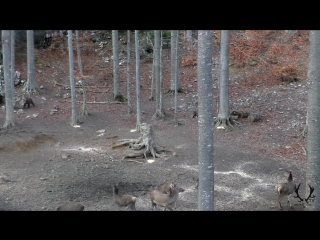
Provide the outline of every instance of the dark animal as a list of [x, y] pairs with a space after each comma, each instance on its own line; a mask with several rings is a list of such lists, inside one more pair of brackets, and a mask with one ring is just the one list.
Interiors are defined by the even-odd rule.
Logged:
[[248, 117], [250, 113], [246, 111], [232, 111], [230, 115], [235, 116], [237, 116], [237, 118], [247, 118]]
[[28, 97], [25, 99], [25, 101], [23, 107], [24, 109], [28, 104], [28, 108], [30, 108], [30, 104], [34, 106], [35, 108], [35, 105], [32, 99]]
[[0, 94], [0, 104], [4, 104], [5, 103], [5, 99], [4, 95]]
[[193, 111], [193, 115], [192, 118], [198, 117], [198, 115], [197, 111]]

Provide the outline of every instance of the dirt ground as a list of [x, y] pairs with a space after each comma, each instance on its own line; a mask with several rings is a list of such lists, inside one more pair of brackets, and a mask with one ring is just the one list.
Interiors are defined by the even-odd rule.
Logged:
[[[127, 103], [115, 104], [112, 99], [112, 78], [108, 76], [111, 68], [101, 70], [98, 65], [104, 63], [100, 55], [92, 53], [83, 54], [84, 71], [89, 83], [87, 91], [89, 117], [81, 117], [82, 95], [77, 95], [78, 118], [81, 123], [77, 129], [70, 125], [71, 109], [70, 98], [62, 98], [63, 94], [69, 92], [58, 85], [53, 85], [53, 79], [62, 84], [68, 84], [68, 56], [60, 53], [51, 53], [47, 50], [36, 50], [37, 58], [42, 59], [37, 62], [37, 84], [42, 87], [39, 95], [32, 96], [36, 106], [25, 109], [16, 113], [16, 126], [0, 132], [0, 211], [54, 211], [60, 205], [71, 201], [80, 202], [85, 206], [85, 211], [103, 211], [124, 210], [114, 204], [112, 198], [112, 185], [118, 184], [120, 194], [131, 194], [137, 197], [136, 209], [142, 211], [152, 211], [149, 192], [164, 182], [171, 180], [186, 191], [179, 194], [176, 211], [196, 211], [198, 195], [197, 187], [198, 169], [198, 139], [197, 118], [192, 118], [192, 111], [196, 109], [197, 89], [196, 80], [187, 73], [196, 71], [196, 68], [180, 68], [184, 74], [180, 82], [185, 91], [178, 94], [178, 118], [182, 124], [178, 126], [173, 125], [174, 96], [163, 93], [163, 105], [167, 116], [164, 121], [151, 118], [155, 112], [155, 102], [149, 101], [150, 83], [148, 76], [151, 70], [151, 62], [142, 62], [141, 94], [142, 98], [142, 122], [153, 124], [155, 131], [155, 140], [168, 151], [164, 156], [153, 161], [134, 161], [122, 160], [124, 148], [115, 149], [111, 147], [120, 139], [138, 138], [140, 133], [132, 131], [136, 127], [136, 115], [127, 115]], [[241, 88], [235, 83], [241, 80], [239, 76], [233, 74], [230, 92], [238, 94], [230, 96], [230, 108], [257, 111], [262, 114], [262, 121], [251, 123], [246, 119], [240, 119], [241, 126], [237, 126], [223, 130], [215, 130], [214, 138], [215, 190], [215, 211], [279, 211], [275, 189], [276, 184], [286, 181], [287, 173], [283, 170], [291, 170], [295, 182], [305, 182], [305, 141], [291, 136], [297, 134], [304, 125], [306, 113], [306, 92], [305, 81], [265, 88], [257, 87], [253, 89]], [[285, 210], [306, 210], [292, 197], [294, 205], [292, 209], [287, 206], [286, 199], [282, 201]], [[122, 71], [122, 92], [126, 93], [125, 71]], [[5, 112], [2, 107], [0, 111], [0, 124], [5, 123]], [[17, 68], [26, 76], [26, 66], [20, 63]], [[16, 94], [20, 95], [22, 87], [16, 87]], [[215, 101], [218, 93], [214, 87]], [[301, 196], [305, 192], [302, 185]], [[49, 67], [42, 63], [50, 62]], [[136, 87], [132, 84], [132, 92]], [[52, 109], [57, 110], [51, 115]]]

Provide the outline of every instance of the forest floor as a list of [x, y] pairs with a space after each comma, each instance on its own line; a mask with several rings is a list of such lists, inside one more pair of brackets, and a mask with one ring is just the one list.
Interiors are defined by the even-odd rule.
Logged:
[[[155, 141], [168, 151], [165, 155], [152, 161], [126, 158], [122, 160], [124, 148], [111, 148], [120, 139], [136, 139], [141, 135], [134, 130], [136, 126], [136, 114], [129, 115], [127, 103], [114, 103], [113, 97], [112, 60], [108, 62], [105, 57], [111, 58], [111, 39], [103, 55], [93, 49], [99, 48], [99, 44], [84, 39], [82, 43], [82, 61], [87, 82], [87, 109], [90, 116], [81, 116], [82, 95], [77, 92], [77, 108], [79, 127], [70, 126], [71, 112], [71, 98], [63, 98], [63, 94], [70, 92], [59, 84], [69, 84], [69, 71], [68, 54], [66, 50], [36, 49], [36, 78], [40, 93], [32, 97], [36, 106], [17, 111], [15, 118], [16, 126], [0, 131], [0, 210], [45, 211], [56, 210], [59, 205], [72, 201], [81, 202], [85, 207], [85, 211], [124, 210], [114, 204], [112, 198], [112, 185], [118, 184], [120, 193], [131, 194], [137, 197], [136, 209], [143, 211], [152, 210], [149, 192], [164, 182], [171, 180], [186, 191], [179, 194], [176, 211], [197, 211], [198, 191], [197, 187], [198, 171], [198, 119], [192, 117], [193, 110], [197, 110], [197, 97], [196, 66], [181, 66], [181, 87], [185, 90], [177, 96], [177, 116], [182, 125], [173, 125], [174, 109], [174, 95], [166, 93], [170, 85], [170, 69], [164, 67], [163, 106], [167, 117], [162, 120], [154, 119], [155, 102], [149, 101], [152, 60], [146, 56], [141, 62], [141, 108], [142, 112], [141, 121], [152, 125], [155, 130]], [[242, 110], [261, 113], [261, 121], [250, 123], [247, 118], [238, 119], [241, 125], [214, 132], [215, 196], [215, 211], [279, 211], [275, 188], [276, 184], [286, 181], [288, 173], [283, 170], [291, 170], [296, 183], [302, 182], [301, 197], [304, 193], [306, 149], [305, 139], [292, 137], [299, 134], [304, 126], [306, 119], [307, 89], [305, 79], [293, 83], [271, 84], [251, 83], [251, 88], [244, 84], [244, 79], [233, 69], [230, 74], [230, 110]], [[126, 95], [126, 63], [121, 68], [121, 90]], [[27, 75], [26, 62], [23, 58], [16, 65], [25, 80]], [[306, 210], [297, 200], [293, 198], [294, 208], [289, 208], [283, 198], [284, 210]], [[217, 117], [218, 90], [215, 82], [213, 87], [215, 104], [213, 111]], [[5, 112], [3, 107], [0, 111], [0, 125], [5, 123]], [[170, 50], [166, 50], [163, 57], [168, 63]], [[22, 85], [16, 88], [16, 96], [21, 96]], [[131, 88], [135, 105], [135, 84], [132, 83]], [[76, 79], [79, 79], [77, 66], [75, 66]], [[132, 82], [135, 76], [134, 67], [132, 67]]]

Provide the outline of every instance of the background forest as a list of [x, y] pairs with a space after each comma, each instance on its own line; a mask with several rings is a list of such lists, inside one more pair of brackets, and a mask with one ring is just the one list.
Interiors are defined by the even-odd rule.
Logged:
[[[136, 127], [136, 109], [138, 104], [136, 98], [136, 61], [135, 32], [131, 31], [130, 49], [131, 76], [128, 87], [128, 34], [126, 30], [118, 31], [119, 92], [122, 98], [115, 98], [114, 85], [115, 73], [114, 64], [114, 41], [112, 31], [102, 30], [78, 30], [78, 43], [75, 30], [73, 33], [73, 45], [76, 112], [78, 112], [78, 123], [84, 134], [81, 139], [69, 124], [72, 113], [72, 101], [70, 85], [70, 60], [67, 30], [34, 30], [34, 46], [35, 80], [37, 91], [26, 94], [25, 87], [28, 77], [27, 33], [23, 30], [16, 30], [15, 54], [15, 69], [21, 73], [21, 84], [14, 88], [14, 116], [15, 126], [1, 131], [0, 153], [19, 159], [19, 154], [31, 154], [34, 150], [46, 147], [54, 148], [51, 159], [66, 161], [82, 157], [63, 156], [60, 145], [73, 145], [79, 139], [84, 142], [99, 129], [107, 129], [103, 138], [106, 148], [104, 154], [116, 159], [123, 155], [124, 149], [111, 149], [117, 138], [130, 138], [125, 133], [117, 134], [116, 129], [129, 130]], [[261, 115], [260, 121], [252, 122], [247, 118], [238, 118], [239, 125], [222, 129], [215, 129], [214, 142], [221, 147], [221, 152], [239, 150], [239, 156], [246, 153], [261, 159], [275, 159], [284, 168], [297, 169], [292, 176], [303, 182], [305, 178], [306, 148], [306, 139], [301, 134], [306, 124], [307, 108], [307, 80], [309, 49], [309, 30], [231, 30], [230, 36], [229, 81], [229, 111], [243, 111]], [[198, 81], [197, 77], [198, 63], [198, 30], [179, 30], [177, 46], [178, 94], [174, 95], [173, 70], [175, 66], [173, 55], [172, 30], [162, 30], [161, 67], [163, 116], [157, 112], [156, 89], [151, 80], [155, 77], [153, 67], [154, 63], [155, 37], [153, 30], [141, 30], [139, 34], [139, 44], [141, 107], [141, 122], [152, 124], [155, 128], [155, 140], [170, 150], [165, 164], [170, 164], [171, 157], [183, 165], [184, 159], [195, 155], [193, 161], [197, 162], [197, 136], [198, 124], [194, 112], [198, 110]], [[219, 198], [230, 191], [215, 185], [216, 209], [227, 210], [244, 210], [255, 208], [266, 210], [277, 209], [277, 195], [274, 191], [274, 184], [286, 179], [286, 174], [275, 168], [267, 173], [272, 175], [268, 184], [267, 199], [263, 207], [252, 204], [235, 207], [239, 199], [235, 198], [227, 208]], [[213, 97], [213, 116], [217, 118], [219, 107], [219, 94], [221, 31], [213, 30], [213, 81], [212, 85]], [[182, 176], [179, 185], [188, 190], [180, 194], [183, 202], [181, 210], [196, 210], [196, 186], [197, 170], [187, 177], [187, 183]], [[149, 189], [171, 179], [165, 172], [150, 184], [139, 182], [138, 186], [127, 184], [125, 180], [121, 179], [123, 189], [140, 196], [147, 196]], [[61, 201], [54, 201], [54, 196], [43, 209], [51, 210], [64, 201], [86, 201], [89, 196], [82, 197], [74, 192], [68, 196], [59, 196]], [[83, 114], [83, 89], [79, 80], [86, 81], [86, 110], [88, 115]], [[31, 95], [36, 107], [22, 108], [27, 94]], [[2, 208], [19, 209], [11, 196], [5, 201], [8, 206]], [[6, 112], [3, 103], [0, 115], [0, 125], [5, 124]], [[1, 184], [2, 192], [15, 195], [11, 184], [11, 188]], [[182, 172], [173, 171], [170, 176], [177, 180]], [[131, 95], [132, 111], [128, 105], [128, 88]], [[36, 210], [35, 206], [21, 204], [22, 208]], [[220, 151], [218, 146], [214, 159], [219, 162]], [[230, 156], [231, 160], [240, 161], [235, 153]], [[91, 210], [104, 210], [98, 206], [93, 204]], [[244, 199], [251, 199], [251, 195], [246, 193]], [[91, 163], [99, 161], [90, 156]], [[137, 165], [141, 163], [130, 162], [124, 164]], [[81, 59], [79, 59], [77, 45], [80, 49]], [[106, 192], [110, 195], [112, 190], [110, 186]], [[10, 174], [3, 169], [0, 174]], [[230, 165], [229, 171], [237, 171]], [[109, 179], [113, 184], [118, 181]], [[90, 209], [87, 201], [84, 205]], [[271, 203], [272, 193], [275, 197]], [[172, 131], [172, 136], [166, 131]]]

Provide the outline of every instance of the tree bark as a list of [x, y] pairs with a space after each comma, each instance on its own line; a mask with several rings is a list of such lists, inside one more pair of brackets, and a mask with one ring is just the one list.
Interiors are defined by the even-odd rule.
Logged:
[[308, 133], [307, 136], [307, 160], [306, 183], [306, 199], [310, 193], [308, 184], [314, 187], [314, 194], [316, 197], [313, 202], [314, 203], [307, 207], [311, 210], [320, 211], [320, 109], [319, 105], [320, 101], [320, 37], [320, 30], [310, 30], [309, 45], [309, 61], [307, 77], [308, 89], [307, 118]]
[[140, 52], [139, 41], [139, 30], [135, 30], [135, 42], [136, 60], [136, 88], [137, 112], [136, 114], [137, 116], [136, 130], [140, 132], [141, 118], [141, 105], [140, 80]]
[[75, 84], [74, 79], [74, 66], [73, 47], [73, 43], [72, 30], [68, 30], [68, 44], [69, 58], [69, 62], [70, 86], [71, 94], [72, 112], [71, 120], [70, 124], [73, 126], [75, 126], [76, 125], [78, 121], [77, 119], [76, 102]]
[[198, 41], [198, 115], [198, 126], [199, 130], [198, 139], [199, 175], [198, 207], [199, 211], [214, 211], [214, 166], [213, 143], [214, 137], [213, 102], [212, 79], [212, 68], [213, 64], [212, 60], [213, 52], [213, 30], [199, 30]]

